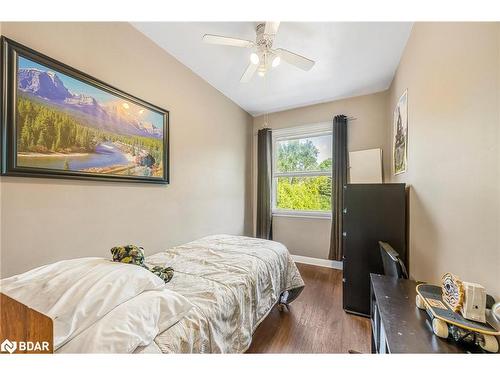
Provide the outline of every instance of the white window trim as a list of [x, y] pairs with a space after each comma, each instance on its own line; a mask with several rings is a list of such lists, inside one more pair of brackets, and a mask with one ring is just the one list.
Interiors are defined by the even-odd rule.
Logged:
[[332, 123], [328, 122], [323, 122], [312, 124], [299, 126], [273, 130], [272, 135], [272, 215], [278, 217], [312, 218], [321, 219], [331, 219], [331, 212], [298, 210], [288, 210], [276, 208], [277, 182], [277, 177], [308, 176], [332, 176], [332, 171], [328, 172], [321, 171], [315, 172], [298, 172], [292, 173], [276, 172], [276, 143], [279, 141], [291, 140], [295, 139], [328, 135], [332, 135]]

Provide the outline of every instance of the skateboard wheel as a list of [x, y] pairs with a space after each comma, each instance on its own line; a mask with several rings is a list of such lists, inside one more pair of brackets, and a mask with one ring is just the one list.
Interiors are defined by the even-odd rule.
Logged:
[[447, 323], [439, 319], [436, 318], [432, 320], [432, 326], [434, 334], [441, 338], [445, 339], [448, 338], [449, 332]]
[[416, 306], [420, 309], [425, 310], [426, 308], [425, 304], [421, 296], [417, 294], [416, 297]]
[[483, 340], [480, 341], [479, 344], [482, 349], [488, 352], [494, 353], [498, 353], [499, 346], [498, 342], [495, 336], [489, 335], [483, 335]]

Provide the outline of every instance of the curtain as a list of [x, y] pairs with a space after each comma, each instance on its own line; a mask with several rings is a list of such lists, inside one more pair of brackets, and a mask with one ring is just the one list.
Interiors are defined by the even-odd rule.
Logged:
[[332, 219], [329, 259], [334, 260], [341, 261], [343, 256], [342, 216], [343, 204], [343, 197], [344, 187], [347, 182], [347, 165], [348, 161], [347, 144], [347, 117], [344, 115], [338, 115], [333, 118], [332, 141]]
[[272, 132], [270, 128], [265, 128], [258, 131], [258, 148], [257, 155], [258, 159], [257, 184], [257, 207], [256, 230], [256, 236], [259, 238], [268, 239], [272, 239], [272, 211], [271, 204], [272, 162]]

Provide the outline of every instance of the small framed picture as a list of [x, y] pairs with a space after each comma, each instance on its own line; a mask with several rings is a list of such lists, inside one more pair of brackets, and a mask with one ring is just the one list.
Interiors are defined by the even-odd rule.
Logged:
[[395, 175], [403, 173], [407, 171], [407, 154], [408, 132], [408, 112], [407, 91], [406, 89], [399, 99], [393, 114], [393, 170]]

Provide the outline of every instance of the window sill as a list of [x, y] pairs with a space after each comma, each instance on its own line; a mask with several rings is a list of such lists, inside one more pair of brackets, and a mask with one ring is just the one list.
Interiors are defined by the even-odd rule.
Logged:
[[273, 212], [272, 215], [274, 217], [282, 217], [293, 218], [310, 219], [331, 220], [333, 216], [329, 213], [320, 213], [298, 212]]

